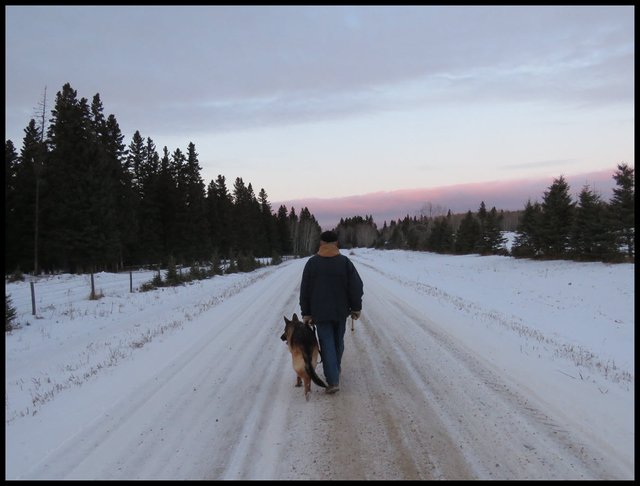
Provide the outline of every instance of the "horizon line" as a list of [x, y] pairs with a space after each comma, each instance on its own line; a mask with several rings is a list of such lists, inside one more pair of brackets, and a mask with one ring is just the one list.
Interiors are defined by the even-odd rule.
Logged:
[[508, 211], [524, 209], [527, 201], [537, 201], [556, 179], [562, 177], [568, 182], [570, 194], [578, 194], [586, 185], [604, 198], [611, 193], [616, 184], [613, 175], [618, 167], [568, 175], [547, 176], [487, 181], [408, 189], [383, 190], [355, 195], [324, 198], [318, 197], [295, 198], [272, 202], [274, 207], [301, 208], [307, 207], [323, 229], [336, 226], [342, 218], [371, 215], [376, 223], [404, 218], [408, 215], [417, 215], [429, 205], [457, 214], [477, 211], [482, 201], [488, 209], [494, 207], [498, 210]]

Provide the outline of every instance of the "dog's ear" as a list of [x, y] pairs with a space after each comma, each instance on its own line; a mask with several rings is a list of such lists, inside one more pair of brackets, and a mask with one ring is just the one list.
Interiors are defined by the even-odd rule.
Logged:
[[299, 322], [298, 317], [296, 313], [294, 313], [292, 317], [292, 322]]
[[[290, 324], [291, 320], [290, 322], [286, 317], [285, 315], [284, 318], [285, 324]], [[295, 317], [295, 314], [294, 315]]]

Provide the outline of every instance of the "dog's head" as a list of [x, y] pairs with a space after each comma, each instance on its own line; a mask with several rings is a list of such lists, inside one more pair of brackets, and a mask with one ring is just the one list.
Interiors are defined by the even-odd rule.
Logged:
[[296, 313], [294, 313], [291, 320], [284, 317], [285, 324], [285, 328], [283, 333], [281, 336], [281, 340], [287, 342], [292, 334], [294, 329], [297, 325], [301, 323], [298, 318]]

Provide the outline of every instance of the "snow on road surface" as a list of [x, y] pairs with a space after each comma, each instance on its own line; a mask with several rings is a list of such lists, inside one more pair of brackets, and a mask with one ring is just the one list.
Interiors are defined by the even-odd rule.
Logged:
[[[184, 299], [179, 310], [187, 317], [183, 325], [139, 349], [134, 359], [125, 359], [79, 386], [62, 392], [64, 397], [43, 405], [36, 415], [7, 423], [7, 478], [38, 479], [545, 479], [612, 479], [633, 477], [633, 442], [612, 443], [593, 431], [583, 418], [589, 413], [571, 413], [580, 402], [563, 409], [527, 382], [527, 377], [503, 367], [499, 356], [494, 360], [479, 352], [473, 334], [461, 340], [452, 331], [474, 319], [473, 313], [460, 311], [460, 298], [453, 304], [432, 296], [386, 272], [363, 252], [351, 256], [364, 282], [363, 313], [351, 332], [348, 322], [340, 392], [329, 396], [313, 384], [310, 400], [305, 402], [302, 388], [294, 388], [295, 378], [286, 344], [278, 339], [284, 327], [283, 317], [299, 312], [298, 295], [304, 259], [293, 260], [243, 276], [239, 288], [214, 302], [202, 291], [198, 301]], [[569, 404], [573, 386], [560, 390], [550, 381], [549, 395], [565, 394]], [[47, 434], [39, 434], [33, 422], [40, 423]], [[206, 289], [206, 281], [193, 285], [194, 289]], [[531, 359], [532, 366], [544, 366], [540, 359]], [[145, 321], [148, 309], [134, 317]]]

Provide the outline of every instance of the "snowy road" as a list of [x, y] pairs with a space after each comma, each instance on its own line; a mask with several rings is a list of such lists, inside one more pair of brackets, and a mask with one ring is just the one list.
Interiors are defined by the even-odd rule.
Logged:
[[[340, 393], [329, 396], [313, 384], [310, 400], [305, 402], [302, 389], [294, 387], [295, 377], [286, 346], [279, 338], [284, 326], [283, 317], [299, 311], [298, 294], [304, 258], [265, 269], [244, 289], [199, 314], [194, 310], [192, 320], [180, 333], [145, 347], [135, 361], [124, 362], [94, 382], [83, 384], [82, 393], [96, 393], [96, 407], [92, 410], [56, 410], [55, 402], [41, 412], [41, 421], [64, 415], [58, 436], [48, 439], [47, 453], [28, 467], [22, 478], [111, 479], [542, 479], [610, 479], [626, 476], [629, 466], [606, 445], [590, 439], [564, 415], [545, 410], [541, 398], [527, 395], [526, 383], [519, 384], [446, 332], [448, 323], [441, 312], [430, 316], [419, 303], [425, 297], [418, 293], [408, 300], [406, 288], [365, 259], [353, 258], [364, 282], [363, 316], [347, 334]], [[116, 383], [125, 376], [132, 386], [113, 397], [99, 394], [107, 381]]]

